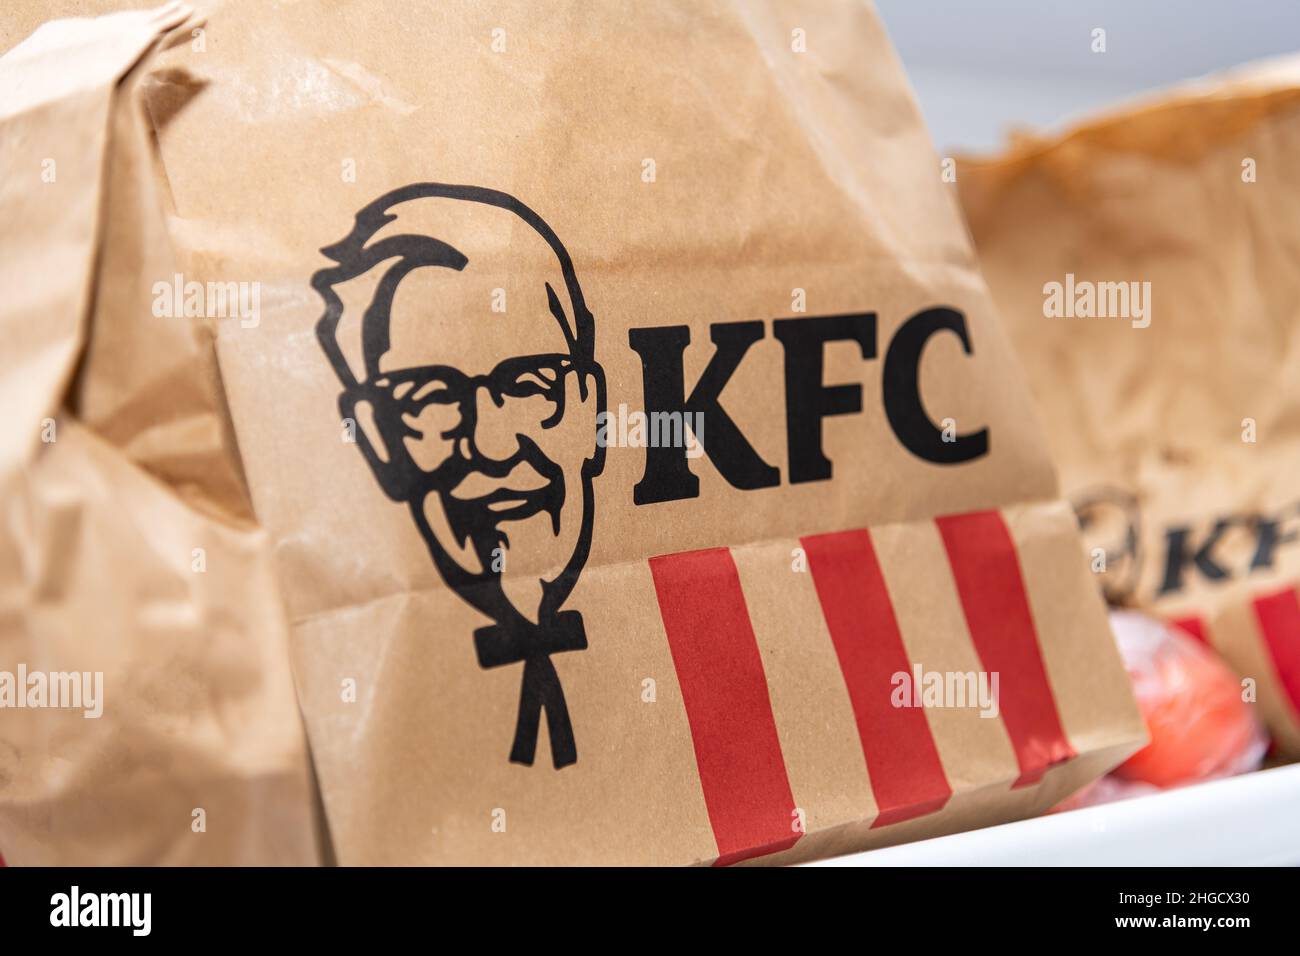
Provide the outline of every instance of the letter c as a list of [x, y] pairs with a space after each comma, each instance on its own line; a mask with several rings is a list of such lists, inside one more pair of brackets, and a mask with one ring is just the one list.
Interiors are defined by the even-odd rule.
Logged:
[[898, 329], [888, 348], [883, 369], [883, 402], [887, 418], [897, 438], [913, 454], [927, 461], [939, 464], [962, 463], [987, 454], [989, 445], [988, 428], [959, 436], [954, 441], [944, 441], [942, 432], [927, 416], [919, 391], [919, 370], [921, 355], [930, 338], [938, 332], [946, 330], [957, 334], [966, 355], [973, 352], [962, 313], [948, 308], [933, 308], [915, 314]]

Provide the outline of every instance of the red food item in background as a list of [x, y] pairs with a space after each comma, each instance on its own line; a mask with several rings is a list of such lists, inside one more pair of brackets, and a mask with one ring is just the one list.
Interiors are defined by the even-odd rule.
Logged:
[[1210, 647], [1164, 623], [1131, 611], [1112, 611], [1111, 625], [1152, 741], [1113, 772], [1125, 781], [1137, 781], [1163, 788], [1244, 772], [1258, 767], [1268, 742], [1248, 703], [1242, 700], [1242, 687], [1235, 675]]
[[1051, 812], [1061, 812], [1146, 795], [1163, 789], [1246, 772], [1258, 768], [1268, 745], [1268, 738], [1242, 694], [1239, 680], [1209, 645], [1170, 625], [1136, 612], [1115, 610], [1110, 613], [1111, 626], [1150, 736], [1150, 743], [1111, 773], [1059, 803]]

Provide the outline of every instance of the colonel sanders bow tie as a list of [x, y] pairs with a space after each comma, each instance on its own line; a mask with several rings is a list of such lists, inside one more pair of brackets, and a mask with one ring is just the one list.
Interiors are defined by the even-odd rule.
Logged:
[[533, 765], [541, 712], [545, 708], [553, 762], [556, 769], [575, 763], [577, 758], [575, 741], [562, 687], [550, 655], [563, 651], [584, 650], [587, 645], [581, 613], [575, 611], [561, 611], [550, 620], [535, 625], [521, 620], [479, 628], [473, 634], [480, 667], [486, 668], [524, 662], [516, 730], [510, 757], [510, 762]]

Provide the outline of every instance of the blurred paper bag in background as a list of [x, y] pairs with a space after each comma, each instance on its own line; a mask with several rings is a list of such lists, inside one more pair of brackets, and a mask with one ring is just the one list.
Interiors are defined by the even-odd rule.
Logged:
[[1111, 602], [1157, 612], [1211, 644], [1236, 668], [1282, 751], [1300, 755], [1300, 375], [1300, 179], [1300, 61], [1282, 59], [1179, 87], [1156, 99], [1108, 114], [1055, 137], [1023, 137], [1000, 158], [960, 161], [959, 191], [988, 279], [1024, 362], [1069, 496], [1078, 511], [1092, 559]]
[[1143, 728], [1010, 345], [996, 318], [899, 65], [871, 8], [807, 3], [609, 5], [382, 2], [223, 3], [210, 12], [201, 43], [181, 44], [159, 57], [149, 98], [171, 205], [177, 275], [146, 276], [208, 318], [254, 516], [272, 539], [296, 679], [334, 848], [341, 863], [788, 863], [1041, 813], [1140, 747]]
[[316, 860], [307, 756], [287, 659], [287, 631], [266, 536], [255, 526], [207, 335], [199, 322], [153, 316], [150, 288], [153, 278], [174, 272], [140, 89], [163, 37], [185, 20], [185, 10], [171, 8], [48, 25], [0, 60], [0, 332], [3, 343], [0, 485], [5, 527], [0, 539], [0, 827], [0, 850], [9, 864], [308, 863]]

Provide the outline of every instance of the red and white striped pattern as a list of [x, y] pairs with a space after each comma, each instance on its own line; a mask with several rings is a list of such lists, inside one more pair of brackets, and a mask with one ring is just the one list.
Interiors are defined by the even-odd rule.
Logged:
[[[797, 806], [770, 683], [753, 620], [736, 553], [726, 547], [653, 557], [649, 562], [659, 607], [688, 718], [699, 777], [721, 865], [790, 848], [803, 835], [793, 823]], [[883, 827], [941, 811], [954, 793], [925, 709], [892, 706], [893, 674], [912, 670], [910, 657], [872, 532], [865, 528], [801, 538], [824, 626], [806, 628], [819, 639], [828, 634], [851, 709], [875, 807], [873, 827]], [[1001, 512], [983, 511], [934, 519], [967, 632], [949, 640], [968, 640], [982, 670], [1000, 673], [1000, 716], [1018, 768], [1012, 789], [1038, 783], [1047, 769], [1077, 755], [1064, 730], [1042, 655], [1016, 546]], [[926, 580], [909, 581], [908, 588], [925, 589]], [[768, 592], [761, 600], [782, 600]]]
[[[1204, 616], [1195, 614], [1176, 616], [1170, 622], [1192, 636], [1221, 652], [1236, 669], [1247, 676], [1255, 676], [1249, 663], [1255, 659], [1265, 661], [1271, 670], [1271, 680], [1281, 701], [1293, 727], [1300, 729], [1300, 598], [1295, 587], [1283, 586], [1262, 591], [1249, 599], [1250, 613], [1244, 618], [1233, 616], [1231, 620], [1209, 620]], [[1249, 655], [1244, 652], [1243, 643], [1257, 644], [1259, 650]]]

